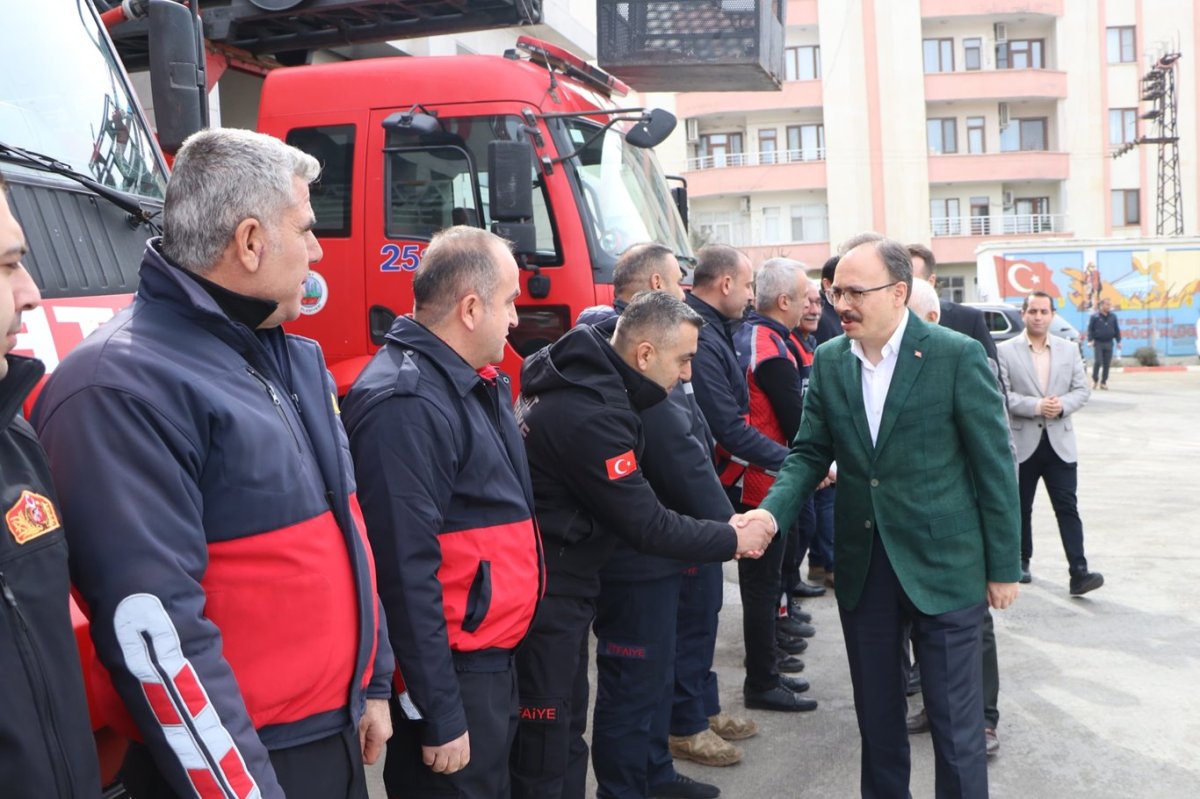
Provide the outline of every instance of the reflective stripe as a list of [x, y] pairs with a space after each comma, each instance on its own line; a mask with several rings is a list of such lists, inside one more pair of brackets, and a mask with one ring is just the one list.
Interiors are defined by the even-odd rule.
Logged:
[[224, 726], [190, 663], [183, 655], [177, 632], [158, 597], [148, 594], [133, 594], [123, 599], [116, 608], [113, 621], [117, 640], [121, 648], [126, 668], [140, 683], [151, 710], [161, 726], [165, 739], [187, 774], [199, 799], [261, 799], [261, 793], [247, 769], [244, 760]]

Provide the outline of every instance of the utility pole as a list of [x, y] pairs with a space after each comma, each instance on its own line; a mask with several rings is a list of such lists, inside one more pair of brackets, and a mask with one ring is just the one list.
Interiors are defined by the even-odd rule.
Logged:
[[1114, 159], [1140, 145], [1158, 145], [1158, 156], [1156, 226], [1156, 235], [1183, 235], [1183, 215], [1179, 169], [1179, 139], [1177, 126], [1178, 108], [1175, 67], [1181, 55], [1178, 51], [1162, 55], [1141, 79], [1141, 101], [1151, 104], [1149, 109], [1140, 114], [1140, 118], [1155, 123], [1155, 134], [1151, 136], [1144, 135], [1123, 145], [1113, 153]]

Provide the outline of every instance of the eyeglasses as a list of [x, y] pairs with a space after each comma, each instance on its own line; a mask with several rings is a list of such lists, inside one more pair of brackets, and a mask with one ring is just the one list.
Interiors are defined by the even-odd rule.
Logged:
[[865, 289], [844, 289], [834, 286], [824, 292], [826, 298], [831, 305], [836, 305], [844, 298], [850, 307], [858, 307], [863, 301], [865, 295], [869, 293], [879, 291], [895, 285], [898, 281], [871, 288]]

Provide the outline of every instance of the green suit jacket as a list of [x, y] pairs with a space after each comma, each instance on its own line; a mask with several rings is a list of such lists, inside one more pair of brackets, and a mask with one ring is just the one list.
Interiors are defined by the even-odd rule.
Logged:
[[876, 443], [872, 445], [863, 399], [860, 363], [844, 335], [818, 347], [804, 403], [802, 422], [790, 453], [762, 507], [772, 513], [783, 530], [794, 522], [804, 500], [824, 478], [832, 461], [838, 466], [835, 518], [836, 592], [841, 608], [853, 610], [862, 594], [876, 532], [907, 595], [921, 612], [934, 615], [964, 608], [986, 599], [986, 582], [1017, 582], [1020, 576], [1019, 498], [1002, 400], [981, 344], [965, 336], [924, 322], [910, 313], [884, 406]]

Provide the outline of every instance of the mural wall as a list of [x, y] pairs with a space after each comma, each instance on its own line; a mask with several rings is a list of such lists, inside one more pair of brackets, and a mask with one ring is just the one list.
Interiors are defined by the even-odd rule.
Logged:
[[980, 293], [989, 300], [1019, 304], [1029, 292], [1039, 288], [1053, 296], [1059, 314], [1085, 334], [1088, 321], [1102, 300], [1109, 300], [1122, 328], [1122, 354], [1129, 358], [1138, 347], [1153, 346], [1163, 355], [1196, 355], [1200, 293], [1200, 247], [1138, 249], [1101, 247], [983, 254], [978, 265]]

